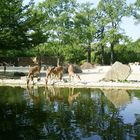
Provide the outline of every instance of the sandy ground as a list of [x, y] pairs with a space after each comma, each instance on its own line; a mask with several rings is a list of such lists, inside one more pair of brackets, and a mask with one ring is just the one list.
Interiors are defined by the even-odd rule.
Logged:
[[[81, 80], [82, 81], [80, 81], [75, 78], [71, 81], [69, 79], [68, 74], [64, 74], [63, 79], [62, 81], [54, 80], [49, 80], [47, 84], [49, 86], [54, 86], [67, 87], [92, 88], [127, 88], [125, 89], [131, 88], [136, 89], [140, 89], [140, 66], [132, 66], [132, 72], [128, 78], [127, 77], [127, 82], [108, 82], [102, 81], [106, 73], [107, 73], [111, 66], [98, 66], [92, 69], [88, 69], [82, 70], [84, 72], [77, 74], [80, 76]], [[0, 81], [0, 85], [19, 86], [27, 86], [26, 82], [27, 78], [26, 76], [23, 76], [19, 79], [13, 79], [1, 78]], [[45, 71], [43, 70], [41, 70], [42, 76], [41, 75], [41, 80], [39, 81], [38, 82], [36, 78], [34, 78], [34, 84], [40, 86], [44, 86], [46, 85], [45, 78]], [[29, 70], [27, 68], [17, 67], [19, 68], [12, 67], [14, 68], [10, 68], [6, 70], [10, 72], [19, 71], [23, 71], [24, 72]], [[28, 84], [33, 84], [32, 81]], [[4, 69], [0, 69], [1, 71]]]

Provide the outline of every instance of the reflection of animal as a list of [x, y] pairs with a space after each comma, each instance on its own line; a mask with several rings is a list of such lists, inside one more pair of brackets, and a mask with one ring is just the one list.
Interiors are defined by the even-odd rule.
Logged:
[[78, 74], [74, 73], [74, 67], [71, 63], [68, 67], [68, 71], [69, 79], [71, 80], [75, 78], [78, 80], [81, 80], [80, 76]]
[[36, 105], [37, 104], [38, 104], [40, 99], [39, 96], [35, 96], [34, 93], [34, 87], [28, 86], [27, 84], [27, 90], [30, 97]]
[[74, 94], [74, 89], [72, 87], [72, 91], [73, 92], [69, 93], [68, 100], [69, 105], [71, 105], [72, 104], [75, 99], [76, 101], [76, 99], [80, 94], [80, 92]]
[[47, 70], [46, 76], [46, 80], [48, 80], [48, 78], [53, 79], [58, 78], [56, 79], [62, 80], [63, 72], [63, 67], [62, 66], [59, 66], [55, 67], [49, 67]]
[[[34, 63], [38, 65], [28, 68], [30, 69], [29, 70], [27, 78], [27, 84], [29, 84], [30, 78], [34, 83], [33, 79], [36, 74], [40, 76], [38, 77], [40, 77], [41, 63], [39, 60], [38, 61], [36, 56], [33, 60]], [[39, 78], [38, 78], [39, 81], [41, 79]]]
[[[44, 94], [45, 93], [46, 100], [50, 103], [51, 102], [58, 101], [56, 102], [61, 101], [59, 102], [64, 101], [65, 97], [65, 96], [62, 95], [61, 88], [56, 87], [52, 86], [46, 86], [45, 90]], [[70, 88], [69, 91], [68, 95], [67, 93], [68, 97], [67, 95], [67, 100], [69, 104], [69, 105], [73, 105], [72, 104], [80, 94], [80, 92], [74, 92], [74, 88]]]
[[49, 87], [47, 87], [46, 92], [46, 94], [47, 92], [46, 97], [49, 102], [58, 101], [63, 101], [64, 99], [65, 98], [61, 95], [60, 88], [55, 87], [51, 86]]

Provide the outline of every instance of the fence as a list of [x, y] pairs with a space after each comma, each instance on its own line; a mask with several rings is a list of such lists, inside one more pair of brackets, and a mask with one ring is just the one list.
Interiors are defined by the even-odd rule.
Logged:
[[[0, 57], [0, 65], [2, 66], [4, 62], [7, 66], [26, 66], [33, 65], [34, 64], [32, 60], [33, 57]], [[44, 65], [55, 65], [53, 66], [57, 65], [57, 57], [54, 56], [54, 57], [41, 56], [41, 63]], [[60, 64], [64, 63], [63, 62], [63, 59], [60, 59]]]

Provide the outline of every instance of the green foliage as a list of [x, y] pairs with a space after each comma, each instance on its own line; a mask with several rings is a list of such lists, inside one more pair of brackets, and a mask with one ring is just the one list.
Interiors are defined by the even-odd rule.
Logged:
[[80, 5], [80, 9], [75, 15], [73, 19], [74, 21], [74, 30], [76, 38], [79, 43], [80, 44], [86, 48], [87, 49], [85, 49], [88, 54], [87, 57], [87, 61], [90, 62], [91, 62], [91, 43], [94, 41], [96, 32], [96, 26], [94, 22], [95, 20], [96, 10], [90, 6], [93, 4], [89, 3], [84, 3]]
[[[113, 63], [115, 59], [115, 55], [114, 48], [117, 44], [119, 44], [121, 40], [123, 40], [124, 37], [123, 34], [120, 34], [120, 24], [122, 20], [123, 17], [128, 16], [130, 15], [130, 11], [129, 7], [126, 3], [126, 0], [111, 0], [105, 1], [107, 0], [101, 0], [99, 4], [98, 8], [100, 12], [98, 12], [98, 16], [100, 17], [101, 22], [98, 21], [98, 22], [102, 28], [102, 32], [98, 32], [100, 33], [99, 38], [102, 43], [98, 42], [102, 45], [100, 46], [104, 46], [104, 47], [101, 48], [104, 49], [105, 46], [105, 44], [103, 43], [108, 43], [110, 46], [110, 62]], [[104, 55], [105, 54], [102, 54], [102, 58]], [[104, 50], [101, 51], [104, 52]], [[102, 16], [103, 14], [103, 18]]]
[[118, 61], [128, 64], [126, 63], [133, 62], [139, 62], [140, 58], [140, 48], [139, 43], [140, 45], [140, 41], [139, 38], [136, 42], [130, 43], [126, 45], [117, 45], [115, 49], [115, 57], [116, 61]]
[[79, 4], [74, 0], [45, 0], [37, 5], [36, 6], [32, 0], [27, 4], [23, 6], [23, 0], [1, 0], [0, 7], [0, 56], [34, 56], [39, 54], [44, 55], [51, 56], [55, 56], [59, 59], [61, 57], [65, 59], [65, 61], [69, 62], [78, 63], [84, 61], [93, 62], [104, 64], [108, 64], [117, 60], [125, 63], [137, 61], [140, 59], [139, 55], [140, 41], [133, 42], [125, 36], [124, 32], [120, 28], [120, 23], [122, 22], [122, 18], [124, 17], [133, 15], [139, 21], [139, 9], [140, 2], [137, 0], [135, 4], [127, 5], [126, 0], [101, 0], [96, 8], [90, 3], [85, 3]]
[[22, 3], [24, 1], [20, 0], [14, 0], [12, 1], [2, 0], [0, 4], [0, 45], [2, 50], [7, 49], [20, 49], [23, 47], [27, 47], [31, 45], [31, 43], [28, 39], [28, 36], [29, 26], [27, 23], [29, 19], [28, 20], [27, 14], [32, 8], [33, 3], [29, 3], [32, 5], [29, 5], [23, 6]]
[[74, 63], [78, 63], [82, 60], [86, 58], [84, 54], [85, 51], [84, 48], [82, 48], [79, 46], [75, 44], [73, 45], [75, 46], [66, 46], [64, 50], [65, 61], [68, 62]]

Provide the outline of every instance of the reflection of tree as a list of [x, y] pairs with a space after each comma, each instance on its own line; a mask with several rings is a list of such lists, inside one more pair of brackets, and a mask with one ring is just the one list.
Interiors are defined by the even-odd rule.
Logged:
[[[130, 124], [124, 124], [122, 119], [119, 115], [119, 109], [114, 106], [110, 100], [101, 90], [89, 89], [78, 89], [50, 87], [32, 87], [27, 87], [27, 89], [17, 88], [10, 88], [12, 87], [4, 88], [0, 88], [0, 105], [0, 112], [1, 110], [0, 119], [0, 139], [28, 139], [32, 140], [36, 139], [38, 140], [43, 139], [56, 140], [67, 139], [65, 140], [79, 139], [82, 137], [89, 137], [95, 134], [100, 136], [104, 139], [114, 139], [121, 140], [126, 139], [126, 137], [130, 138], [128, 134], [135, 134], [139, 135], [140, 132], [135, 130], [138, 128], [139, 120], [135, 126], [135, 127]], [[72, 105], [69, 105], [68, 100], [69, 96], [74, 96], [74, 100], [72, 100]]]
[[139, 100], [140, 98], [140, 90], [136, 90], [132, 89], [134, 90], [128, 90], [128, 92], [130, 96], [134, 96], [138, 98]]
[[125, 90], [118, 89], [120, 90], [116, 89], [104, 89], [103, 92], [105, 96], [106, 96], [108, 100], [112, 102], [116, 108], [122, 107], [123, 106], [129, 103], [130, 101], [130, 97], [127, 91]]
[[125, 128], [120, 116], [119, 115], [119, 110], [116, 109], [107, 99], [101, 91], [98, 91], [98, 98], [82, 98], [82, 93], [81, 96], [82, 99], [77, 103], [79, 103], [77, 108], [75, 109], [78, 109], [76, 113], [76, 117], [79, 117], [76, 119], [78, 122], [80, 131], [82, 136], [87, 137], [94, 134], [94, 133], [97, 134], [101, 135], [103, 139], [123, 139], [125, 138], [124, 133], [125, 135]]
[[53, 140], [58, 139], [66, 139], [70, 140], [72, 139], [76, 139], [78, 138], [75, 133], [76, 127], [71, 124], [72, 121], [71, 120], [73, 115], [71, 110], [68, 109], [67, 101], [68, 95], [67, 89], [64, 89], [51, 86], [52, 87], [46, 87], [45, 90], [45, 95], [47, 100], [49, 100], [48, 105], [46, 112], [47, 113], [46, 120], [44, 123], [43, 130], [45, 130], [46, 138], [47, 139]]
[[22, 101], [23, 95], [23, 89], [22, 89], [19, 87], [0, 87], [0, 119], [0, 139], [4, 140], [13, 139], [18, 139], [18, 125], [18, 117], [19, 115], [25, 107], [25, 103], [23, 99]]
[[135, 125], [134, 123], [134, 127], [130, 128], [134, 130], [132, 131], [135, 131], [136, 135], [136, 138], [139, 139], [140, 137], [140, 114], [135, 114], [136, 120]]

